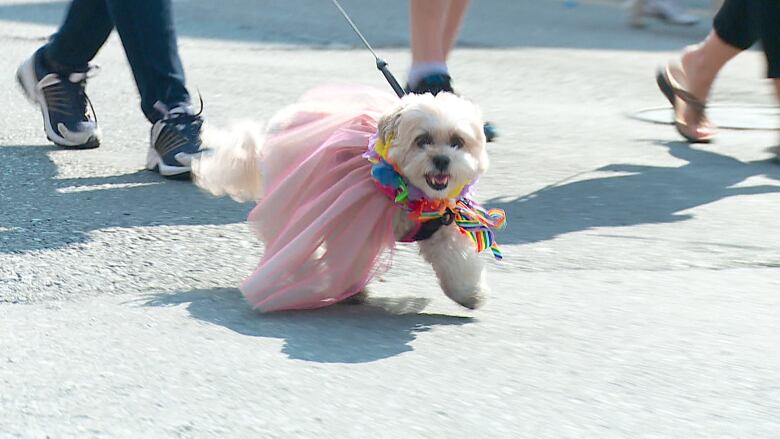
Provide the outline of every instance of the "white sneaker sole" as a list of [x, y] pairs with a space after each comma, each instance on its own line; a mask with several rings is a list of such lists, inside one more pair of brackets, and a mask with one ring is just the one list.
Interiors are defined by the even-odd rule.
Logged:
[[157, 172], [164, 177], [173, 178], [179, 178], [183, 179], [188, 178], [191, 172], [191, 167], [187, 166], [173, 166], [165, 164], [162, 160], [162, 158], [156, 150], [152, 147], [150, 147], [147, 153], [146, 168], [151, 171]]
[[59, 146], [70, 148], [84, 149], [97, 148], [100, 144], [102, 134], [99, 128], [90, 133], [83, 133], [79, 135], [79, 139], [68, 139], [63, 137], [56, 132], [51, 125], [48, 109], [43, 93], [39, 89], [35, 78], [34, 67], [34, 55], [24, 62], [17, 70], [16, 76], [17, 81], [23, 92], [30, 102], [40, 108], [44, 122], [44, 128], [48, 139]]
[[191, 171], [191, 166], [174, 166], [165, 164], [160, 155], [156, 150], [154, 146], [163, 128], [156, 123], [152, 128], [150, 135], [150, 146], [147, 153], [146, 166], [148, 170], [157, 172], [164, 177], [182, 179], [189, 178]]

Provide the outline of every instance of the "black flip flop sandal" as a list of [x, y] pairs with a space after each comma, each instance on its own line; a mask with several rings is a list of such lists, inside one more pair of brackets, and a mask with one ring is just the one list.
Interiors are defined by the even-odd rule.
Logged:
[[669, 65], [658, 69], [656, 77], [657, 85], [674, 109], [675, 126], [679, 134], [691, 143], [709, 143], [713, 140], [713, 135], [702, 137], [696, 137], [687, 133], [682, 129], [689, 127], [682, 119], [678, 117], [677, 99], [682, 100], [686, 105], [691, 107], [696, 113], [696, 118], [700, 123], [707, 120], [705, 114], [706, 104], [686, 90], [679, 86], [669, 74]]

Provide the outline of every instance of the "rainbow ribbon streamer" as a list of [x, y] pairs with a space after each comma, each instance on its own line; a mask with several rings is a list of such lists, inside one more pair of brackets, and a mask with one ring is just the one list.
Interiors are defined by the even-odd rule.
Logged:
[[493, 254], [496, 260], [503, 260], [503, 255], [494, 236], [493, 230], [501, 230], [505, 228], [506, 224], [506, 216], [504, 211], [500, 209], [492, 209], [486, 210], [475, 203], [468, 203], [462, 200], [458, 200], [454, 212], [455, 216], [454, 221], [461, 231], [471, 238], [476, 247], [478, 254], [489, 248]]

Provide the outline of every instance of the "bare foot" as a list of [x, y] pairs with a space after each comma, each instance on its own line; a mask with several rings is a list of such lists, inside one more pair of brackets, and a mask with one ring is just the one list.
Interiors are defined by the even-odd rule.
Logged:
[[[684, 50], [680, 63], [676, 69], [669, 70], [682, 89], [688, 91], [699, 103], [706, 103], [714, 79], [717, 72], [710, 72], [699, 55], [698, 46], [690, 46]], [[696, 105], [691, 105], [683, 100], [678, 98], [677, 113], [677, 119], [682, 122], [679, 128], [691, 137], [698, 139], [711, 139], [716, 133], [715, 127], [709, 120], [701, 107]]]

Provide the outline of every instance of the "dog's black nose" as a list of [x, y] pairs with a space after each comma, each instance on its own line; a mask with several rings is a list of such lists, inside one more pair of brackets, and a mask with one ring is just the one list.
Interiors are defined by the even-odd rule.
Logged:
[[449, 157], [443, 155], [433, 156], [432, 161], [436, 169], [440, 171], [446, 171], [451, 161]]

